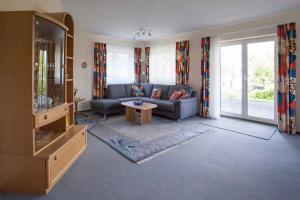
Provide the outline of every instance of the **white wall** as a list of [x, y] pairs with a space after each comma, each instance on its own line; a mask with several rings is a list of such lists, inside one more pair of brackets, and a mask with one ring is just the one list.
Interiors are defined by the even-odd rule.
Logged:
[[[255, 33], [259, 32], [264, 33], [268, 33], [273, 30], [276, 34], [276, 26], [280, 24], [292, 22], [297, 22], [297, 33], [300, 34], [300, 10], [293, 12], [267, 18], [248, 21], [220, 26], [206, 28], [196, 32], [185, 33], [176, 35], [158, 40], [149, 42], [145, 45], [157, 45], [165, 43], [172, 41], [177, 41], [190, 40], [190, 60], [191, 64], [190, 73], [190, 84], [193, 88], [199, 92], [200, 90], [201, 77], [200, 76], [201, 71], [200, 68], [200, 48], [201, 38], [207, 36], [218, 36], [224, 39], [232, 37], [243, 37], [249, 35], [250, 32]], [[297, 77], [300, 77], [300, 46], [300, 37], [297, 37], [297, 42], [298, 46], [296, 54], [298, 59], [297, 62]], [[300, 131], [300, 106], [297, 106], [297, 111], [298, 115], [297, 120], [297, 131]], [[300, 80], [298, 79], [297, 85], [297, 89], [298, 99], [300, 99]]]
[[[94, 42], [100, 42], [108, 44], [118, 45], [122, 46], [143, 47], [143, 43], [136, 42], [129, 40], [125, 40], [115, 39], [95, 34], [92, 34], [79, 31], [75, 31], [74, 64], [74, 87], [78, 87], [78, 96], [85, 98], [87, 100], [92, 100], [93, 75], [94, 55]], [[90, 109], [89, 101], [79, 104], [79, 110], [85, 110]], [[87, 62], [87, 68], [83, 69], [81, 66], [81, 62]], [[142, 51], [142, 56], [144, 53]]]
[[0, 11], [12, 11], [31, 10], [35, 10], [41, 12], [58, 12], [62, 11], [62, 5], [60, 1], [61, 0], [1, 0], [0, 5]]

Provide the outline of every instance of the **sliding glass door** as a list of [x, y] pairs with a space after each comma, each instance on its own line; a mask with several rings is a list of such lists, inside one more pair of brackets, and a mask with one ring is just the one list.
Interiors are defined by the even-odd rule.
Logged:
[[276, 90], [275, 77], [276, 65], [275, 56], [276, 40], [273, 36], [268, 38], [252, 39], [226, 43], [222, 44], [220, 49], [221, 61], [221, 111], [222, 115], [230, 116], [258, 121], [271, 123], [275, 123], [275, 107], [276, 109], [275, 100]]
[[221, 65], [222, 63], [221, 70], [221, 106], [223, 113], [229, 115], [229, 114], [238, 116], [242, 116], [242, 47], [241, 43], [236, 45], [230, 45], [221, 47]]

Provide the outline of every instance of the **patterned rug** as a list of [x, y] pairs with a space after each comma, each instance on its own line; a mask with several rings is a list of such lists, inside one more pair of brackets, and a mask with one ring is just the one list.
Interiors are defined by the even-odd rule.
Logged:
[[84, 116], [79, 114], [76, 121], [80, 124], [87, 124], [88, 126], [89, 133], [103, 141], [128, 159], [138, 164], [142, 163], [161, 153], [179, 146], [201, 135], [210, 134], [215, 132], [208, 127], [197, 123], [200, 118], [191, 118], [183, 120], [179, 123], [175, 121], [167, 119], [161, 117], [153, 116], [153, 120], [151, 124], [140, 125], [128, 122], [125, 119], [125, 115], [110, 116], [106, 121], [102, 117], [91, 112], [84, 112]]

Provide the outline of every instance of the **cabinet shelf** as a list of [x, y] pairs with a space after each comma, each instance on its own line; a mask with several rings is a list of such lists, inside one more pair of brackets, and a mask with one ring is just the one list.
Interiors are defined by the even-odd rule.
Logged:
[[46, 142], [41, 144], [35, 144], [35, 153], [37, 154], [42, 151], [55, 142], [66, 134], [66, 132], [62, 133], [54, 133], [52, 137]]
[[66, 143], [70, 140], [77, 134], [81, 134], [86, 130], [86, 126], [84, 125], [78, 125], [74, 126], [71, 126], [70, 129], [69, 127], [65, 133], [64, 133], [49, 145], [41, 151], [35, 156], [39, 157], [48, 157], [50, 156], [58, 150]]

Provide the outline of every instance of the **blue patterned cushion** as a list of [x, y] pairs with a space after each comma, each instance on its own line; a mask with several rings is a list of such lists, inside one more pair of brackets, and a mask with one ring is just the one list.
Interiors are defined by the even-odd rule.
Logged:
[[142, 86], [132, 86], [132, 96], [135, 97], [141, 97], [145, 96], [144, 91], [144, 87]]

